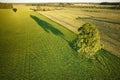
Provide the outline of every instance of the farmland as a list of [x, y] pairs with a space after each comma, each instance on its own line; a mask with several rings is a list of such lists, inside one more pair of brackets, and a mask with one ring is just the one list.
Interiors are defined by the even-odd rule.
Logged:
[[120, 35], [119, 37], [120, 33], [120, 10], [104, 9], [97, 9], [81, 8], [65, 8], [62, 10], [46, 11], [47, 12], [41, 11], [37, 12], [46, 16], [54, 21], [55, 21], [61, 24], [68, 29], [75, 33], [79, 33], [77, 31], [77, 29], [85, 23], [88, 22], [90, 22], [97, 26], [100, 32], [101, 40], [103, 42], [104, 46], [104, 48], [116, 55], [119, 56], [120, 56]]
[[[64, 27], [66, 25], [55, 23], [59, 20], [56, 19], [56, 22], [48, 18], [47, 13], [48, 12], [42, 12], [47, 14], [46, 15], [46, 16], [40, 14], [31, 10], [30, 10], [28, 6], [20, 5], [18, 5], [14, 6], [18, 9], [17, 12], [12, 11], [12, 9], [0, 9], [0, 79], [3, 80], [119, 80], [120, 78], [120, 58], [103, 49], [99, 51], [96, 55], [95, 59], [89, 59], [79, 54], [71, 47], [70, 42], [76, 38], [76, 34], [69, 30]], [[83, 22], [85, 21], [80, 21], [81, 22], [75, 24], [80, 26], [80, 23], [85, 23]], [[70, 20], [69, 23], [73, 23]], [[77, 16], [77, 18], [79, 17], [81, 16]], [[69, 18], [65, 18], [63, 19], [67, 19]], [[79, 20], [75, 21], [79, 22]], [[73, 19], [68, 19], [71, 20]]]

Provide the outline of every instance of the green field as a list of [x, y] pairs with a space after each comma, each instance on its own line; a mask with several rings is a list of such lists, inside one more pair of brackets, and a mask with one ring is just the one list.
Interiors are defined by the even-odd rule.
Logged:
[[28, 7], [20, 5], [16, 6], [18, 10], [16, 13], [11, 10], [13, 9], [0, 9], [0, 80], [119, 80], [120, 78], [120, 59], [109, 52], [103, 49], [98, 52], [95, 58], [96, 59], [89, 59], [85, 57], [73, 50], [70, 44], [70, 42], [76, 38], [76, 34], [75, 34], [62, 26], [44, 16], [29, 9], [29, 7]]

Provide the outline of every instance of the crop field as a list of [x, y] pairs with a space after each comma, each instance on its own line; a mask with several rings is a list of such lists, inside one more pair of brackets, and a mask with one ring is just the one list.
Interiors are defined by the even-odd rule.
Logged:
[[77, 29], [85, 23], [88, 22], [90, 22], [97, 26], [100, 32], [101, 40], [103, 42], [104, 46], [105, 49], [109, 51], [118, 56], [120, 56], [120, 10], [106, 9], [96, 9], [80, 8], [65, 8], [62, 10], [46, 11], [47, 12], [43, 11], [39, 11], [38, 13], [39, 13], [46, 16], [54, 21], [55, 21], [62, 25], [68, 29], [75, 33], [77, 33]]
[[[28, 6], [20, 5], [16, 5], [15, 7], [17, 8], [17, 12], [15, 12], [11, 9], [0, 9], [0, 80], [119, 80], [120, 78], [120, 58], [103, 49], [102, 49], [96, 54], [94, 59], [89, 59], [79, 54], [71, 47], [70, 42], [76, 38], [76, 34], [69, 30], [64, 27], [66, 25], [61, 25], [57, 23], [52, 20], [48, 18], [45, 16], [33, 11], [34, 10], [30, 10]], [[70, 20], [69, 24], [70, 23], [71, 23], [72, 18], [70, 19], [66, 18], [62, 18], [65, 19]], [[84, 21], [78, 20], [75, 21], [79, 22], [84, 23]], [[80, 15], [75, 18], [81, 17]], [[70, 17], [67, 14], [66, 17]], [[114, 24], [116, 25], [114, 26], [118, 25], [120, 24]], [[46, 13], [47, 16], [47, 12], [42, 12]], [[76, 23], [76, 25], [80, 25]], [[86, 16], [81, 16], [84, 17]], [[119, 31], [114, 31], [117, 32]]]

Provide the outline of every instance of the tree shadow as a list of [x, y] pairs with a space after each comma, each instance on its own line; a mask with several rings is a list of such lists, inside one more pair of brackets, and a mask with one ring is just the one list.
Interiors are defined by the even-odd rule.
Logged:
[[80, 17], [76, 18], [77, 20], [81, 19], [86, 20], [93, 20], [97, 21], [110, 23], [115, 24], [116, 24], [120, 25], [120, 22], [116, 22], [109, 20], [102, 19], [99, 17], [95, 17], [91, 16], [93, 17]]
[[37, 24], [47, 32], [49, 32], [47, 33], [51, 32], [56, 35], [58, 36], [62, 36], [63, 38], [64, 35], [61, 31], [54, 27], [52, 25], [45, 21], [38, 18], [38, 17], [31, 15], [29, 16], [35, 21], [36, 21]]
[[48, 32], [49, 34], [49, 32], [53, 33], [53, 34], [58, 36], [65, 40], [71, 48], [72, 49], [74, 50], [73, 45], [73, 43], [72, 45], [73, 41], [72, 42], [68, 40], [68, 38], [67, 40], [63, 33], [59, 30], [57, 28], [53, 27], [54, 26], [49, 23], [43, 20], [42, 20], [36, 16], [32, 15], [29, 16], [40, 26], [40, 27], [44, 29], [44, 31]]

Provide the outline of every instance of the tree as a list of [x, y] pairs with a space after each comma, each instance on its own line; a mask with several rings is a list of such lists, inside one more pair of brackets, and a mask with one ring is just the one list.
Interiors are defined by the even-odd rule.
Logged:
[[65, 7], [65, 4], [63, 3], [59, 3], [59, 7]]
[[83, 25], [78, 29], [78, 31], [79, 33], [76, 39], [75, 40], [74, 45], [73, 45], [76, 50], [80, 53], [82, 53], [88, 56], [90, 56], [94, 55], [97, 51], [101, 49], [100, 38], [98, 29], [92, 24], [91, 23], [87, 23]]
[[16, 12], [17, 12], [17, 8], [13, 8], [13, 11]]

